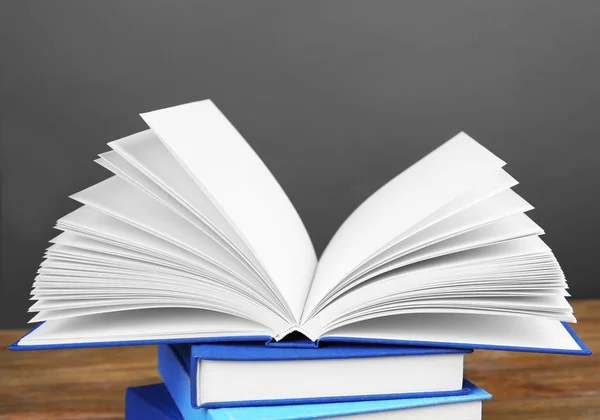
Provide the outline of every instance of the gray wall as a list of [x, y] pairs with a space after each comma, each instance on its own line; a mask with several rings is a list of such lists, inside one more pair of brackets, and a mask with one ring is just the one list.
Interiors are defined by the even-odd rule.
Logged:
[[600, 297], [598, 204], [600, 136], [600, 4], [596, 1], [329, 1], [136, 1], [49, 1], [3, 3], [0, 33], [2, 42], [1, 99], [3, 195], [0, 327], [25, 327], [31, 284], [56, 219], [77, 207], [67, 196], [108, 176], [92, 159], [107, 149], [106, 142], [145, 128], [137, 113], [210, 97], [227, 115], [275, 174], [302, 216], [319, 254], [341, 221], [376, 188], [462, 129], [509, 163], [506, 169], [522, 183], [517, 190], [537, 208], [531, 215], [547, 232], [545, 239], [554, 250], [567, 275], [575, 298]]

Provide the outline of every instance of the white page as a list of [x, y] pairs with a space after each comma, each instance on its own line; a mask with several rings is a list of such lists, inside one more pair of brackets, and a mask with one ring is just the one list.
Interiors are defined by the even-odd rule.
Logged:
[[[198, 275], [181, 275], [177, 272], [161, 271], [149, 271], [141, 267], [123, 267], [106, 265], [86, 264], [53, 260], [50, 260], [42, 265], [38, 272], [42, 275], [50, 275], [70, 277], [86, 276], [90, 277], [107, 278], [110, 276], [136, 277], [150, 281], [154, 279], [162, 279], [172, 281], [174, 291], [177, 284], [182, 285], [191, 284], [199, 287], [203, 285], [212, 286], [227, 287], [231, 288], [231, 285], [225, 282]], [[238, 291], [237, 287], [232, 289]], [[252, 290], [250, 288], [242, 290]]]
[[69, 318], [75, 318], [86, 317], [92, 315], [106, 314], [114, 312], [133, 313], [137, 311], [149, 309], [165, 309], [173, 307], [180, 308], [202, 310], [207, 310], [226, 313], [225, 311], [220, 311], [215, 308], [207, 307], [203, 307], [193, 302], [180, 302], [174, 306], [168, 306], [150, 301], [139, 300], [138, 303], [115, 304], [102, 306], [88, 306], [72, 308], [52, 310], [48, 311], [39, 311], [28, 323], [46, 322]]
[[295, 317], [299, 321], [303, 305], [316, 265], [316, 257], [311, 241], [301, 220], [285, 193], [264, 164], [248, 144], [212, 102], [207, 100], [142, 114], [142, 118], [182, 165], [227, 219], [252, 250], [280, 291], [290, 307]]
[[[141, 287], [121, 288], [105, 288], [87, 289], [55, 290], [51, 292], [41, 292], [35, 291], [30, 300], [36, 300], [44, 306], [48, 304], [48, 308], [39, 307], [40, 310], [48, 310], [77, 307], [87, 307], [84, 301], [89, 301], [95, 306], [102, 306], [93, 304], [97, 301], [99, 302], [110, 301], [116, 303], [130, 299], [154, 299], [157, 301], [160, 299], [189, 299], [189, 294], [172, 291], [168, 287], [158, 288], [147, 288], [142, 285]], [[74, 301], [75, 305], [70, 306], [66, 304], [70, 301]], [[53, 302], [57, 302], [60, 306], [52, 306]]]
[[[534, 287], [522, 288], [509, 285], [471, 285], [459, 284], [457, 285], [451, 285], [434, 287], [435, 297], [438, 298], [474, 297], [491, 297], [514, 296], [570, 296], [565, 288], [557, 287]], [[412, 289], [407, 289], [397, 296], [401, 299], [416, 298], [428, 296], [432, 296], [432, 289], [420, 289], [414, 288]], [[394, 300], [386, 298], [383, 302]]]
[[[100, 158], [94, 161], [109, 170], [120, 178], [130, 183], [162, 203], [180, 216], [188, 220], [218, 243], [225, 244], [223, 238], [219, 235], [193, 212], [190, 208], [182, 204], [157, 184], [115, 151], [99, 154]], [[165, 155], [160, 155], [160, 158], [164, 159]]]
[[[60, 296], [67, 298], [87, 299], [104, 294], [109, 296], [125, 294], [137, 296], [147, 295], [151, 296], [168, 295], [189, 297], [191, 293], [215, 293], [224, 295], [233, 295], [237, 298], [246, 299], [243, 294], [234, 293], [230, 290], [224, 292], [219, 286], [199, 284], [193, 282], [173, 282], [167, 279], [156, 278], [149, 280], [126, 276], [112, 279], [108, 278], [104, 282], [92, 277], [83, 276], [64, 279], [58, 276], [48, 281], [49, 274], [41, 278], [37, 278], [31, 293], [35, 298], [49, 296], [55, 297]], [[175, 283], [176, 289], [171, 286]]]
[[368, 273], [367, 279], [390, 271], [420, 261], [467, 250], [528, 236], [536, 236], [545, 233], [539, 226], [524, 214], [515, 214], [515, 215], [499, 219], [493, 222], [484, 224], [474, 229], [464, 230], [456, 236], [451, 236], [446, 239], [431, 242], [410, 252], [405, 253], [376, 269]]
[[235, 232], [214, 205], [175, 158], [150, 129], [107, 143], [118, 155], [150, 179], [158, 186], [191, 210], [208, 225], [225, 237], [239, 245], [240, 240]]
[[544, 256], [552, 255], [550, 248], [537, 236], [531, 236], [512, 240], [478, 248], [461, 253], [456, 253], [428, 260], [416, 265], [404, 268], [404, 274], [414, 271], [422, 271], [427, 270], [430, 274], [435, 270], [441, 269], [456, 268], [460, 269], [464, 267], [469, 270], [474, 270], [478, 271], [482, 268], [476, 266], [476, 264], [480, 264], [490, 263], [496, 266], [503, 260], [509, 261], [513, 259], [517, 260], [522, 259], [527, 262], [528, 258], [537, 258]]
[[[464, 354], [456, 353], [440, 354], [392, 356], [361, 358], [314, 359], [294, 360], [233, 360], [213, 360], [197, 359], [196, 396], [198, 405], [217, 402], [267, 401], [291, 399], [317, 398], [347, 396], [386, 395], [397, 394], [460, 391], [463, 387], [463, 366]], [[390, 375], [390, 372], [398, 372], [398, 375]]]
[[479, 307], [485, 309], [490, 309], [494, 308], [504, 310], [518, 309], [529, 310], [540, 310], [552, 312], [562, 312], [566, 311], [571, 312], [571, 307], [563, 296], [522, 296], [500, 297], [470, 297], [468, 296], [453, 298], [433, 296], [420, 296], [415, 298], [414, 296], [396, 296], [389, 300], [395, 308], [404, 305], [408, 307], [430, 306], [443, 307]]
[[[134, 264], [138, 262], [150, 263], [162, 267], [179, 271], [183, 274], [188, 273], [198, 275], [199, 271], [194, 265], [194, 261], [199, 258], [190, 253], [186, 254], [191, 259], [173, 258], [166, 258], [157, 254], [156, 252], [146, 253], [136, 251], [132, 249], [100, 241], [72, 231], [65, 231], [55, 238], [49, 241], [62, 248], [49, 247], [48, 255], [58, 255], [56, 249], [60, 249], [65, 255], [91, 255], [87, 253], [91, 253], [97, 255], [99, 259], [105, 258], [109, 261], [115, 259], [124, 259], [129, 261]], [[101, 215], [106, 218], [110, 216]], [[117, 223], [121, 223], [114, 219]]]
[[65, 276], [57, 274], [38, 274], [34, 281], [32, 293], [37, 293], [38, 291], [65, 290], [81, 291], [94, 288], [111, 290], [115, 288], [124, 289], [133, 289], [144, 288], [148, 290], [157, 289], [166, 289], [173, 290], [173, 285], [192, 290], [205, 290], [213, 286], [209, 284], [181, 279], [166, 279], [162, 277], [155, 277], [147, 276], [140, 278], [134, 275], [128, 275], [116, 277], [109, 275], [100, 277], [92, 275], [89, 272], [71, 276]]
[[532, 209], [532, 206], [511, 190], [507, 190], [480, 202], [420, 231], [386, 251], [388, 258], [396, 258], [407, 254], [426, 246], [449, 239], [455, 236], [517, 214], [524, 213]]
[[423, 230], [439, 224], [443, 222], [447, 219], [465, 211], [506, 191], [517, 184], [517, 181], [502, 169], [498, 169], [477, 180], [477, 184], [461, 195], [457, 197], [428, 216], [406, 231], [399, 237], [395, 239], [395, 243], [388, 248], [375, 255], [374, 258], [370, 259], [349, 275], [347, 279], [353, 279], [359, 276], [393, 255], [398, 254], [397, 250], [407, 241], [413, 240], [414, 236], [420, 234]]
[[41, 266], [48, 266], [50, 261], [69, 261], [90, 264], [99, 264], [121, 268], [144, 269], [154, 272], [161, 273], [165, 272], [182, 276], [190, 276], [197, 275], [193, 271], [182, 265], [178, 265], [162, 259], [149, 257], [145, 255], [113, 246], [121, 252], [111, 254], [59, 244], [57, 244], [46, 253], [47, 260], [42, 262]]
[[353, 337], [416, 341], [438, 343], [454, 343], [534, 348], [540, 348], [568, 350], [582, 350], [579, 346], [559, 321], [543, 319], [534, 317], [452, 314], [446, 314], [413, 314], [380, 318], [345, 326], [327, 333], [326, 336], [339, 337]]
[[218, 279], [191, 273], [183, 273], [176, 270], [163, 269], [154, 271], [154, 267], [120, 265], [116, 266], [108, 264], [101, 265], [94, 263], [83, 264], [77, 261], [50, 259], [43, 263], [38, 271], [39, 275], [36, 277], [36, 281], [45, 282], [53, 281], [58, 278], [65, 279], [73, 279], [83, 277], [105, 280], [107, 285], [110, 279], [115, 278], [123, 279], [125, 285], [129, 284], [129, 279], [138, 279], [145, 282], [147, 286], [157, 282], [166, 284], [171, 290], [184, 290], [188, 293], [198, 296], [208, 287], [218, 287], [222, 290], [234, 290], [236, 294], [247, 297], [267, 308], [276, 310], [268, 299], [261, 295], [257, 290], [244, 284], [231, 284]]
[[254, 301], [259, 302], [266, 307], [272, 307], [271, 303], [252, 288], [242, 284], [233, 285], [218, 279], [196, 274], [182, 274], [178, 272], [165, 270], [157, 271], [149, 271], [144, 267], [135, 267], [103, 265], [87, 263], [87, 264], [65, 260], [53, 259], [38, 270], [38, 277], [46, 278], [50, 281], [60, 278], [71, 279], [85, 277], [109, 280], [114, 277], [121, 278], [125, 280], [134, 278], [145, 281], [149, 284], [153, 282], [166, 282], [172, 290], [177, 291], [178, 287], [191, 293], [201, 293], [204, 287], [217, 287], [228, 290], [233, 290], [238, 294], [251, 297]]
[[[438, 243], [443, 243], [457, 236], [463, 235], [471, 231], [511, 216], [531, 210], [532, 206], [511, 190], [507, 190], [482, 201], [436, 223], [400, 242], [372, 260], [369, 264], [365, 264], [361, 275], [353, 279], [351, 278], [337, 286], [334, 291], [348, 288], [351, 282], [353, 288], [355, 285], [395, 267], [404, 266], [400, 261], [405, 260], [420, 250]], [[516, 232], [508, 226], [502, 225], [515, 233], [511, 238], [535, 234], [524, 226], [520, 226], [523, 233]], [[544, 232], [535, 224], [536, 231], [538, 235]], [[448, 253], [457, 252], [458, 246], [456, 250], [449, 249]], [[328, 302], [328, 298], [321, 303]]]
[[142, 281], [134, 280], [127, 280], [127, 284], [116, 282], [109, 282], [106, 284], [78, 283], [76, 287], [71, 286], [70, 287], [45, 288], [38, 286], [33, 289], [31, 300], [35, 299], [56, 300], [62, 299], [66, 300], [73, 299], [109, 299], [122, 296], [144, 297], [165, 296], [169, 297], [174, 296], [185, 296], [180, 292], [173, 292], [168, 283], [162, 283], [162, 286], [157, 286], [161, 283], [155, 282], [148, 284]]
[[361, 306], [353, 307], [352, 311], [337, 317], [331, 317], [317, 327], [314, 323], [309, 333], [313, 336], [340, 326], [353, 323], [372, 318], [378, 318], [402, 313], [406, 314], [423, 312], [428, 313], [444, 312], [455, 313], [474, 311], [478, 311], [483, 314], [526, 314], [569, 322], [576, 322], [571, 307], [562, 294], [548, 293], [534, 295], [530, 294], [482, 293], [467, 293], [463, 292], [450, 294], [442, 294], [435, 296], [418, 293], [392, 296], [375, 300]]
[[[482, 420], [482, 405], [481, 401], [472, 401], [470, 402], [455, 403], [425, 406], [396, 410], [389, 410], [377, 412], [368, 412], [369, 408], [368, 403], [364, 404], [364, 411], [358, 414], [343, 415], [334, 417], [337, 420], [431, 420]], [[361, 402], [353, 404], [362, 404], [364, 403]]]
[[447, 254], [438, 258], [430, 259], [389, 272], [372, 280], [346, 294], [359, 296], [371, 293], [362, 289], [381, 288], [382, 292], [386, 287], [389, 292], [402, 289], [403, 284], [415, 284], [419, 281], [422, 288], [426, 288], [431, 284], [435, 284], [441, 279], [449, 281], [456, 279], [466, 282], [481, 281], [489, 282], [510, 279], [514, 282], [520, 281], [519, 287], [526, 287], [529, 282], [535, 278], [552, 280], [556, 278], [564, 282], [564, 276], [556, 259], [550, 251], [537, 254], [530, 254], [532, 259], [522, 258], [517, 254], [511, 256], [511, 252], [519, 250], [527, 253], [523, 242], [531, 238], [540, 239], [536, 236], [514, 239], [478, 248], [474, 248], [454, 254]]
[[233, 283], [240, 283], [244, 279], [238, 279], [230, 273], [186, 250], [151, 234], [105, 214], [88, 206], [84, 206], [59, 219], [57, 226], [62, 230], [74, 230], [82, 234], [91, 234], [96, 239], [100, 241], [104, 240], [110, 243], [114, 243], [124, 247], [129, 247], [138, 252], [143, 252], [149, 255], [154, 255], [188, 265], [199, 273], [204, 273], [213, 277], [226, 279]]
[[[200, 276], [197, 271], [191, 270], [186, 266], [172, 263], [163, 259], [145, 256], [142, 254], [138, 253], [133, 257], [123, 253], [110, 254], [84, 249], [80, 249], [73, 247], [64, 245], [56, 244], [47, 251], [45, 258], [48, 258], [39, 265], [42, 267], [55, 267], [68, 266], [65, 264], [73, 264], [67, 267], [72, 268], [77, 264], [84, 269], [92, 269], [96, 267], [142, 271], [159, 275], [166, 273], [170, 275], [184, 278], [200, 280], [210, 279], [214, 280], [214, 278], [205, 276]], [[137, 257], [141, 254], [143, 258]], [[124, 250], [132, 253], [133, 251]]]
[[[497, 221], [467, 232], [416, 250], [395, 259], [369, 272], [365, 279], [360, 279], [360, 283], [376, 277], [376, 281], [385, 281], [390, 278], [396, 278], [397, 274], [391, 271], [416, 263], [454, 253], [461, 252], [524, 237], [538, 235], [543, 233], [540, 227], [524, 214], [518, 214]], [[357, 282], [346, 286], [330, 296], [325, 302], [328, 304], [338, 296], [354, 287], [357, 287]], [[408, 279], [404, 279], [401, 283], [397, 282], [393, 285], [394, 289], [409, 287], [405, 284]], [[421, 287], [427, 287], [426, 283], [420, 282]], [[389, 277], [384, 274], [390, 272]], [[385, 292], [392, 292], [392, 289]]]
[[[415, 262], [433, 258], [452, 253], [481, 247], [528, 236], [537, 236], [544, 233], [542, 229], [534, 222], [530, 218], [523, 214], [518, 214], [504, 218], [458, 235], [419, 249], [393, 261], [392, 265], [386, 265], [381, 269], [395, 269]], [[378, 274], [381, 272], [374, 272], [371, 274]]]
[[[162, 295], [163, 292], [170, 293], [174, 291], [173, 286], [177, 287], [177, 292], [184, 291], [189, 292], [188, 297], [194, 293], [206, 295], [212, 295], [216, 294], [221, 298], [227, 300], [231, 296], [246, 298], [244, 294], [233, 293], [215, 285], [195, 282], [185, 282], [162, 278], [143, 277], [132, 275], [113, 276], [115, 275], [95, 276], [86, 273], [73, 276], [65, 276], [49, 274], [43, 274], [36, 276], [32, 291], [32, 296], [71, 294], [81, 299], [89, 298], [88, 292], [103, 291], [109, 294], [116, 293], [146, 295]], [[197, 299], [206, 299], [204, 296]], [[264, 304], [264, 308], [270, 308]]]
[[214, 293], [205, 293], [202, 299], [168, 296], [140, 297], [122, 296], [121, 298], [101, 299], [63, 299], [41, 300], [30, 308], [30, 312], [38, 312], [29, 322], [36, 322], [92, 315], [117, 311], [131, 313], [140, 309], [157, 308], [190, 308], [202, 310], [208, 310], [225, 313], [251, 320], [265, 326], [273, 331], [277, 331], [286, 328], [287, 322], [265, 308], [240, 299], [233, 295], [227, 296], [222, 293], [216, 292]]
[[[287, 324], [280, 320], [275, 322], [269, 319], [279, 316], [269, 301], [263, 298], [252, 288], [237, 285], [233, 289], [230, 283], [224, 283], [207, 278], [167, 269], [155, 271], [152, 264], [142, 263], [120, 267], [49, 259], [44, 262], [38, 272], [42, 274], [36, 278], [37, 284], [52, 282], [57, 279], [61, 280], [70, 279], [72, 283], [68, 293], [74, 293], [83, 302], [71, 302], [76, 306], [90, 307], [107, 306], [107, 302], [98, 302], [99, 296], [92, 296], [81, 285], [82, 275], [85, 282], [96, 277], [98, 283], [105, 291], [110, 288], [111, 280], [116, 281], [127, 287], [129, 293], [125, 293], [121, 290], [111, 294], [111, 298], [117, 300], [130, 297], [167, 306], [174, 303], [165, 298], [169, 295], [180, 297], [184, 300], [195, 303], [197, 307], [205, 308], [209, 303], [222, 310], [252, 319], [271, 326], [277, 325], [285, 329]], [[52, 302], [51, 307], [47, 307], [47, 298], [34, 291], [34, 297], [39, 300], [30, 310], [48, 311], [58, 309], [66, 309], [69, 305], [60, 306], [60, 302]], [[40, 320], [51, 315], [39, 315], [35, 320]], [[139, 280], [136, 288], [132, 284], [131, 279]], [[97, 300], [92, 303], [89, 299]]]
[[256, 278], [253, 273], [229, 252], [217, 244], [214, 240], [166, 207], [118, 177], [112, 177], [71, 196], [75, 200], [99, 210], [119, 220], [134, 226], [197, 255], [204, 259], [208, 262], [234, 274], [238, 277], [250, 280]]
[[257, 323], [237, 317], [221, 313], [195, 309], [169, 308], [167, 309], [152, 309], [129, 312], [121, 312], [52, 321], [48, 321], [20, 340], [19, 345], [63, 344], [71, 343], [126, 341], [162, 338], [182, 338], [248, 335], [272, 335], [271, 331]]
[[143, 270], [117, 268], [108, 266], [87, 265], [59, 262], [52, 262], [51, 266], [46, 265], [38, 270], [39, 275], [35, 277], [37, 283], [52, 282], [56, 280], [76, 282], [80, 279], [95, 279], [108, 285], [111, 280], [122, 280], [124, 285], [128, 284], [131, 279], [145, 282], [148, 287], [152, 284], [165, 284], [171, 291], [183, 291], [197, 299], [205, 298], [200, 295], [208, 290], [218, 290], [223, 294], [232, 293], [249, 298], [253, 303], [257, 303], [271, 310], [275, 310], [270, 303], [251, 288], [243, 285], [232, 285], [219, 280], [195, 275], [180, 275], [168, 272], [151, 272]]
[[[353, 317], [331, 323], [326, 326], [322, 335], [326, 335], [326, 333], [347, 325], [351, 325], [374, 319], [378, 319], [403, 315], [430, 314], [460, 314], [494, 316], [503, 318], [516, 316], [538, 318], [546, 320], [564, 321], [564, 313], [556, 313], [548, 311], [518, 309], [504, 310], [495, 308], [491, 309], [475, 307], [468, 308], [464, 307], [447, 307], [443, 306], [435, 307], [433, 306], [425, 308], [416, 306], [401, 309], [380, 311], [382, 313], [365, 312], [365, 316], [360, 313], [353, 314]], [[574, 316], [571, 320], [565, 322], [576, 322]]]
[[[536, 259], [543, 255], [549, 263], [541, 273], [544, 279], [564, 280], [559, 266], [547, 245], [536, 236], [532, 236], [508, 241], [424, 261], [420, 263], [407, 266], [392, 272], [383, 274], [376, 280], [353, 289], [331, 302], [302, 325], [302, 331], [310, 337], [318, 336], [323, 328], [333, 320], [337, 319], [361, 306], [380, 299], [386, 296], [394, 296], [402, 291], [404, 282], [410, 288], [420, 285], [424, 289], [429, 284], [436, 284], [442, 280], [447, 282], [459, 280], [475, 279], [487, 275], [491, 279], [505, 277], [504, 270], [515, 270], [515, 264], [520, 264], [517, 275], [522, 275], [518, 272], [522, 267], [531, 267], [530, 260], [521, 258], [528, 255]], [[554, 272], [557, 277], [551, 277]], [[514, 260], [513, 264], [507, 263]]]
[[161, 307], [176, 307], [180, 306], [195, 307], [201, 309], [209, 309], [231, 313], [235, 310], [240, 316], [258, 321], [255, 317], [250, 318], [248, 314], [253, 312], [246, 308], [237, 310], [238, 306], [226, 307], [217, 299], [218, 295], [216, 292], [210, 300], [208, 294], [203, 301], [189, 296], [150, 296], [137, 297], [131, 296], [123, 296], [119, 298], [95, 299], [65, 299], [39, 300], [30, 308], [30, 312], [41, 312], [46, 311], [53, 314], [65, 310], [78, 309], [87, 310], [95, 308], [104, 308], [119, 305], [125, 310], [131, 305], [137, 306], [142, 304], [157, 305]]
[[[527, 236], [539, 235], [543, 232], [539, 226], [526, 216], [518, 213], [512, 217], [507, 215], [530, 209], [529, 205], [513, 192], [509, 190], [482, 202], [422, 231], [396, 246], [390, 249], [398, 253], [394, 260], [388, 257], [389, 262], [373, 269], [352, 283], [343, 284], [334, 289], [335, 293], [331, 293], [311, 315], [314, 316], [339, 295], [376, 276], [379, 280], [383, 280], [387, 277], [395, 277], [399, 273], [393, 272], [388, 275], [386, 272], [390, 272], [417, 262], [459, 252]], [[462, 258], [464, 254], [460, 254], [455, 258]], [[509, 201], [502, 200], [505, 196]], [[311, 318], [307, 316], [306, 321]], [[490, 223], [495, 219], [499, 220]]]
[[[116, 150], [100, 155], [99, 163], [106, 167], [120, 177], [146, 193], [195, 226], [252, 271], [257, 280], [263, 282], [266, 288], [271, 290], [270, 294], [279, 302], [271, 302], [285, 312], [285, 305], [282, 299], [277, 299], [275, 289], [252, 254], [240, 239], [236, 237], [233, 230], [212, 204], [154, 134], [149, 130], [139, 133], [108, 144]], [[233, 236], [230, 240], [226, 235]], [[182, 197], [190, 197], [186, 200]]]
[[376, 253], [426, 217], [470, 189], [478, 179], [495, 171], [503, 166], [504, 162], [499, 159], [464, 133], [460, 133], [382, 187], [357, 208], [338, 230], [328, 245], [318, 265], [304, 311], [305, 317], [331, 289], [353, 270]]
[[[134, 167], [184, 207], [190, 211], [207, 226], [208, 230], [214, 230], [214, 236], [220, 237], [223, 242], [228, 244], [245, 258], [261, 275], [264, 280], [268, 281], [262, 268], [250, 250], [223, 216], [185, 170], [151, 130], [146, 130], [109, 143], [110, 147], [124, 160], [130, 165]], [[100, 155], [105, 158], [111, 155]]]
[[190, 210], [175, 199], [123, 158], [115, 151], [99, 154], [100, 158], [96, 162], [108, 169], [120, 178], [130, 183], [155, 199], [181, 217], [187, 220], [216, 242], [226, 249], [231, 250], [231, 246], [216, 232], [199, 218]]
[[[151, 262], [156, 262], [158, 257], [154, 256], [151, 258], [146, 254], [100, 241], [78, 233], [69, 231], [64, 231], [59, 235], [52, 239], [50, 242], [57, 245], [66, 247], [73, 251], [82, 252], [88, 251], [110, 256], [117, 256]], [[49, 250], [53, 248], [53, 245], [47, 249]], [[162, 260], [162, 261], [167, 262], [167, 260]]]

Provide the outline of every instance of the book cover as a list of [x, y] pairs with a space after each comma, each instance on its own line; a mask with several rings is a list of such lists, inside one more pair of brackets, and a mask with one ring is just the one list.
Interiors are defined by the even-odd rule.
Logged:
[[242, 343], [237, 345], [229, 344], [184, 345], [160, 345], [158, 352], [158, 369], [164, 382], [177, 401], [186, 401], [194, 408], [206, 408], [298, 404], [460, 395], [469, 392], [463, 385], [463, 356], [469, 350], [371, 345], [367, 346], [335, 343], [319, 348], [266, 347], [260, 343]]
[[359, 419], [363, 417], [376, 419], [375, 414], [396, 416], [387, 418], [401, 418], [405, 419], [428, 418], [428, 411], [435, 410], [434, 419], [442, 419], [481, 420], [481, 402], [491, 398], [490, 394], [465, 380], [465, 387], [469, 392], [463, 395], [440, 397], [338, 403], [322, 404], [311, 404], [263, 407], [203, 409], [194, 410], [190, 408], [180, 412], [164, 384], [157, 384], [132, 388], [128, 388], [126, 398], [125, 420], [155, 419], [160, 420], [229, 420], [233, 419], [246, 420], [289, 420], [333, 418], [348, 416]]

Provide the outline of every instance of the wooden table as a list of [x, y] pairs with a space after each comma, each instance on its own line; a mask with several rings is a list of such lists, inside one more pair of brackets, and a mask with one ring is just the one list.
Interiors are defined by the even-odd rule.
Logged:
[[[2, 331], [0, 337], [0, 419], [123, 419], [125, 387], [160, 382], [156, 369], [156, 347], [150, 346], [46, 351], [8, 352], [6, 346], [22, 335], [25, 331]], [[600, 357], [593, 357], [478, 351], [467, 357], [466, 377], [493, 394], [493, 400], [484, 402], [484, 420], [505, 420], [510, 419], [533, 420], [583, 420], [600, 419]], [[573, 327], [592, 351], [600, 351], [600, 300], [572, 302], [579, 322]]]

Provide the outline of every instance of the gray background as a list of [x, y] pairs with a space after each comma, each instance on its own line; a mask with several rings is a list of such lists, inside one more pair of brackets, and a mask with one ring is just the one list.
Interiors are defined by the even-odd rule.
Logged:
[[554, 249], [577, 298], [600, 297], [598, 204], [600, 135], [600, 4], [596, 1], [414, 1], [234, 1], [137, 1], [3, 2], [0, 20], [1, 57], [2, 221], [2, 280], [0, 284], [0, 327], [25, 327], [31, 283], [48, 240], [58, 233], [52, 228], [55, 220], [78, 206], [66, 196], [105, 178], [108, 173], [92, 162], [109, 141], [145, 128], [137, 113], [211, 97], [260, 155], [288, 193], [305, 222], [319, 254], [343, 219], [375, 189], [462, 129], [509, 163], [506, 169], [522, 183], [516, 190], [538, 208], [530, 215], [547, 231], [546, 242]]

